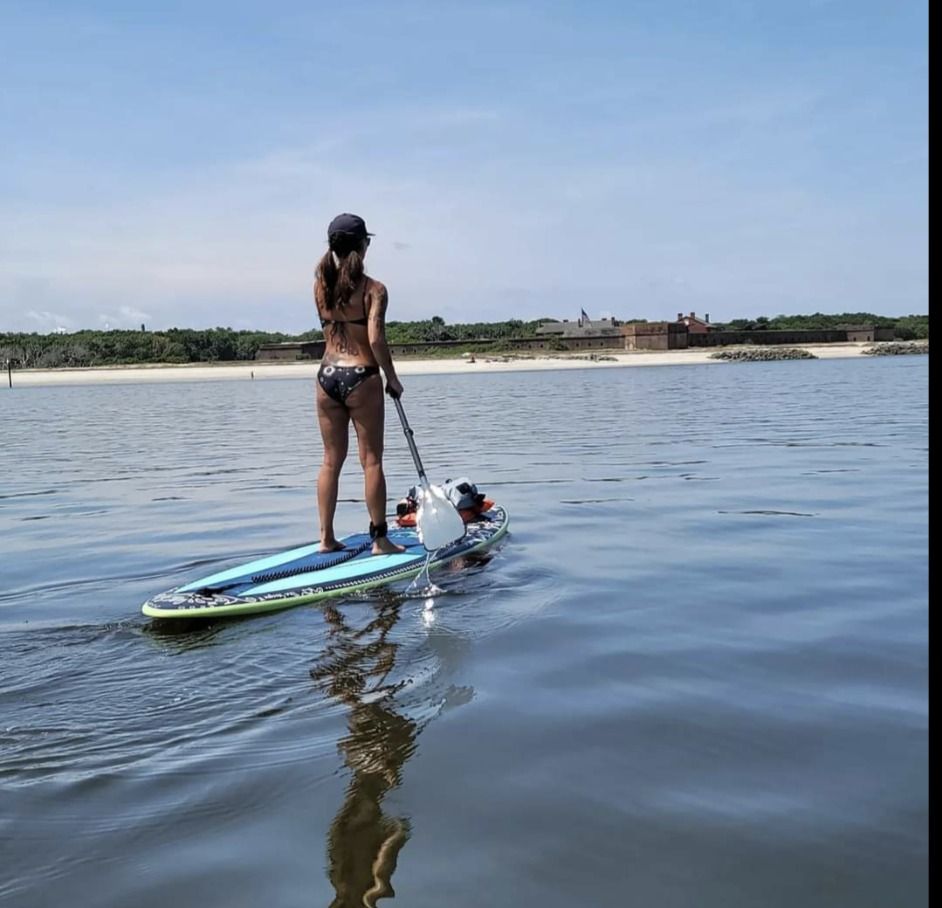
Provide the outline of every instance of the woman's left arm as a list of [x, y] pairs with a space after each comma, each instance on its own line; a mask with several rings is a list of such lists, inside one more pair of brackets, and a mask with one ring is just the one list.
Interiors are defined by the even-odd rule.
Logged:
[[375, 359], [385, 375], [387, 382], [386, 390], [392, 397], [397, 398], [402, 394], [403, 388], [399, 381], [385, 335], [385, 315], [388, 303], [388, 293], [384, 284], [373, 280], [371, 297], [368, 314], [368, 331], [370, 347]]

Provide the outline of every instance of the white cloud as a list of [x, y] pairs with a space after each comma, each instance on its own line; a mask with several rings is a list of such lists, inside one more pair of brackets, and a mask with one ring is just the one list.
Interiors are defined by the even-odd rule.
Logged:
[[49, 311], [32, 309], [24, 312], [25, 323], [29, 326], [26, 330], [42, 333], [49, 333], [64, 329], [68, 331], [75, 329], [76, 325], [73, 319], [66, 315]]
[[99, 314], [97, 318], [99, 326], [106, 329], [135, 329], [150, 320], [150, 315], [142, 311], [129, 306], [120, 306], [114, 311]]
[[[315, 322], [310, 289], [314, 264], [323, 251], [325, 223], [340, 210], [359, 211], [377, 234], [369, 259], [370, 269], [391, 288], [390, 318], [401, 320], [441, 315], [450, 321], [575, 316], [582, 307], [623, 317], [672, 318], [680, 310], [710, 311], [712, 320], [780, 312], [870, 310], [885, 313], [926, 310], [927, 288], [923, 225], [911, 223], [906, 207], [887, 212], [867, 197], [830, 196], [787, 176], [749, 173], [723, 149], [678, 148], [670, 156], [653, 156], [648, 149], [585, 150], [578, 165], [514, 131], [497, 111], [457, 108], [387, 114], [376, 122], [340, 121], [328, 140], [268, 151], [252, 158], [191, 170], [174, 183], [109, 199], [92, 197], [8, 205], [0, 220], [0, 329], [52, 330], [58, 325], [152, 327], [232, 325], [304, 330]], [[479, 127], [489, 137], [497, 122], [503, 142], [495, 157], [470, 157], [451, 148], [426, 166], [405, 149], [417, 132], [441, 141]], [[768, 123], [759, 99], [748, 95], [701, 114], [705, 122], [736, 118], [759, 130]], [[776, 101], [787, 119], [813, 101], [798, 89]]]

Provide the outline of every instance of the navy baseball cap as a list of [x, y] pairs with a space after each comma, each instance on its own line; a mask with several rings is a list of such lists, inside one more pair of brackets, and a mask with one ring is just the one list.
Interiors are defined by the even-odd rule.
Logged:
[[328, 240], [341, 236], [359, 239], [375, 235], [367, 231], [365, 221], [359, 216], [348, 213], [342, 213], [335, 217], [329, 224], [327, 232]]

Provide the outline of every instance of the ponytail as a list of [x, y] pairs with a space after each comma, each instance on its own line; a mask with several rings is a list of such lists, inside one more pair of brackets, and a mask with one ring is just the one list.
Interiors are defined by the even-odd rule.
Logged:
[[315, 298], [318, 305], [329, 311], [336, 307], [343, 308], [349, 301], [364, 275], [364, 261], [359, 248], [353, 249], [334, 242], [320, 260], [316, 269]]
[[315, 300], [318, 307], [329, 310], [333, 308], [334, 289], [337, 276], [337, 270], [333, 251], [328, 249], [317, 265], [315, 276]]

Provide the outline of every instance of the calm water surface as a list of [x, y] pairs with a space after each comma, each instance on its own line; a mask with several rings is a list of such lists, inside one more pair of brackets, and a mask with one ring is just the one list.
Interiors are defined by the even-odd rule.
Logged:
[[[0, 903], [4, 906], [371, 906], [658, 906], [910, 906], [927, 898], [927, 358], [901, 358], [409, 378], [405, 403], [432, 478], [467, 474], [512, 513], [512, 533], [489, 563], [438, 580], [445, 591], [429, 600], [390, 594], [187, 628], [163, 628], [139, 615], [148, 596], [235, 562], [311, 540], [315, 535], [315, 476], [320, 454], [308, 381], [0, 389]], [[352, 461], [342, 481], [338, 531], [361, 531], [366, 523], [358, 466]], [[393, 501], [413, 483], [412, 461], [396, 424], [387, 429], [389, 492]]]

